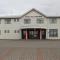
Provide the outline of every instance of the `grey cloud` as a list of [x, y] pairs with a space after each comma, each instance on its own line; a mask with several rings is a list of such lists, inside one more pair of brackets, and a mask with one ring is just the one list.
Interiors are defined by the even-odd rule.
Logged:
[[51, 16], [55, 15], [53, 16], [58, 15], [59, 17], [60, 13], [59, 15], [60, 8], [59, 4], [60, 6], [60, 0], [1, 0], [3, 1], [0, 0], [0, 16], [3, 15], [19, 15], [24, 13], [32, 8], [35, 8], [44, 13], [47, 15], [53, 15]]

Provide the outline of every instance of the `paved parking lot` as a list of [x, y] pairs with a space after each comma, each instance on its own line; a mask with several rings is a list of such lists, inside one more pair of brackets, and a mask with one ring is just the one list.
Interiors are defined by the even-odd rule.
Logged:
[[34, 41], [30, 40], [27, 41], [23, 40], [24, 41], [20, 40], [22, 41], [16, 40], [0, 40], [0, 60], [60, 60], [60, 41], [49, 41], [45, 40], [47, 41], [43, 40], [41, 41], [39, 40], [32, 40]]
[[56, 41], [43, 40], [26, 40], [28, 41], [24, 40], [0, 40], [0, 47], [21, 47], [34, 48], [60, 48], [60, 41], [54, 40]]

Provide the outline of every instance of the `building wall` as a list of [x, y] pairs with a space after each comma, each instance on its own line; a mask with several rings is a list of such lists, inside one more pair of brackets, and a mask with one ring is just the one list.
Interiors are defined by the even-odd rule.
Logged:
[[[31, 24], [26, 24], [26, 25], [22, 23], [24, 22], [20, 23], [22, 24], [21, 28], [45, 28], [46, 30], [46, 39], [60, 39], [60, 24], [59, 21], [60, 23], [60, 18], [57, 19], [57, 23], [56, 24], [52, 24], [48, 21], [50, 20], [46, 18], [44, 18], [44, 23], [42, 24], [37, 24], [36, 22], [36, 18], [31, 18], [32, 22]], [[58, 29], [58, 37], [49, 37], [49, 29]], [[21, 19], [24, 20], [24, 19], [25, 18]]]
[[[18, 24], [19, 23], [14, 22], [13, 18], [11, 21], [11, 24], [5, 24], [5, 23], [4, 19], [1, 19], [0, 30], [1, 30], [0, 39], [17, 39], [18, 38], [19, 39], [20, 38], [18, 33], [14, 33], [14, 30], [18, 30], [19, 29]], [[8, 30], [10, 31], [10, 33], [6, 33], [3, 31]]]
[[[57, 22], [58, 23], [54, 24], [49, 23], [49, 19], [46, 21], [48, 22], [47, 25], [47, 39], [60, 39], [60, 18], [57, 18]], [[58, 37], [49, 37], [49, 29], [58, 29]]]
[[[46, 39], [60, 39], [60, 18], [57, 19], [57, 24], [50, 24], [50, 22], [49, 18], [44, 17], [46, 16], [40, 15], [40, 14], [33, 11], [31, 11], [31, 12], [19, 19], [19, 22], [15, 22], [14, 19], [11, 19], [11, 24], [5, 24], [5, 20], [3, 19], [1, 19], [0, 30], [1, 30], [0, 39], [22, 39], [22, 38], [21, 34], [21, 29], [28, 28], [45, 28], [46, 30]], [[58, 37], [49, 37], [49, 29], [58, 29]], [[42, 16], [44, 19], [44, 23], [42, 24], [37, 24], [36, 21], [37, 17], [30, 17], [33, 16]], [[31, 23], [29, 24], [24, 24], [24, 19], [29, 17], [31, 19]], [[4, 33], [4, 30], [10, 30], [10, 33]], [[20, 32], [18, 33], [14, 33], [14, 30], [19, 30]]]

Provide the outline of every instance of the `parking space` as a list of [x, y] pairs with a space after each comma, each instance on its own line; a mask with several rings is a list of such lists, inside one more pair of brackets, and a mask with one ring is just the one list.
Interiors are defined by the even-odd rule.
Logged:
[[60, 41], [47, 41], [43, 40], [43, 41], [36, 40], [34, 41], [35, 40], [31, 41], [33, 40], [28, 41], [22, 40], [24, 41], [20, 40], [22, 41], [16, 40], [0, 40], [0, 60], [60, 60]]
[[60, 48], [60, 41], [59, 40], [57, 41], [58, 40], [53, 41], [45, 40], [0, 40], [0, 47], [9, 47], [7, 48], [12, 47], [12, 48], [15, 47], [20, 47], [33, 48]]

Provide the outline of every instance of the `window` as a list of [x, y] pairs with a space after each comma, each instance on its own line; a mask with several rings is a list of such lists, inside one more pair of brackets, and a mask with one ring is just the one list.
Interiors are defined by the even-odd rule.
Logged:
[[30, 24], [31, 23], [31, 19], [24, 19], [24, 23], [26, 24]]
[[57, 19], [55, 18], [50, 18], [50, 23], [57, 23]]
[[16, 22], [16, 19], [13, 20]]
[[0, 20], [0, 25], [1, 23], [1, 18]]
[[5, 19], [5, 24], [10, 24], [11, 23], [11, 19], [10, 18], [6, 18], [8, 19]]
[[19, 33], [19, 30], [14, 30], [14, 33]]
[[14, 30], [14, 33], [16, 33], [16, 30]]
[[0, 36], [1, 34], [1, 29], [0, 31]]
[[43, 23], [44, 22], [43, 18], [37, 18], [37, 23]]
[[19, 22], [19, 18], [15, 18], [14, 20], [15, 22]]
[[17, 30], [17, 33], [19, 33], [19, 30]]
[[8, 30], [3, 31], [6, 33], [10, 33], [10, 31]]
[[58, 37], [58, 29], [50, 29], [49, 32], [49, 37]]
[[17, 17], [17, 22], [19, 22], [19, 19]]

